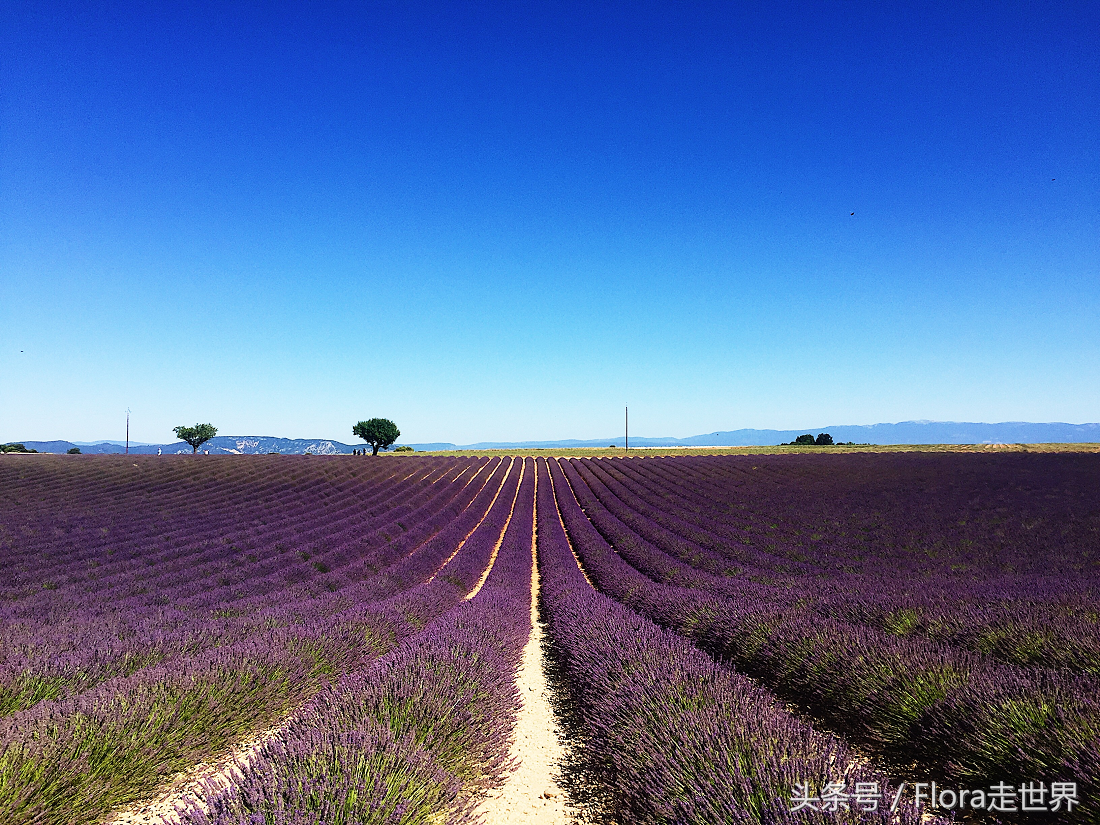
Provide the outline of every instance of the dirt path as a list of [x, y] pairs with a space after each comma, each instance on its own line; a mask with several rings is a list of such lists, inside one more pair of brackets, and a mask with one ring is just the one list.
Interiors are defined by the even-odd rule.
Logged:
[[[490, 793], [477, 810], [486, 825], [508, 825], [521, 822], [536, 825], [560, 825], [579, 821], [579, 813], [568, 804], [566, 797], [555, 778], [563, 761], [565, 753], [549, 700], [550, 690], [544, 671], [543, 650], [543, 632], [537, 618], [537, 598], [539, 583], [533, 530], [532, 547], [532, 591], [531, 610], [532, 632], [524, 651], [522, 663], [517, 680], [523, 703], [517, 719], [514, 742], [510, 754], [519, 766], [502, 787]], [[538, 477], [536, 473], [536, 502]], [[534, 525], [537, 531], [537, 514]]]
[[525, 459], [520, 459], [520, 475], [508, 515], [503, 528], [492, 550], [488, 565], [473, 588], [464, 596], [464, 600], [468, 601], [474, 598], [484, 585], [493, 568], [513, 517], [518, 496], [523, 483], [527, 463]]
[[[458, 553], [473, 534], [487, 518], [505, 485], [509, 476], [514, 468], [517, 459], [511, 458], [505, 475], [485, 512], [477, 523], [458, 544], [456, 548], [432, 575], [425, 582], [431, 583], [442, 570]], [[493, 559], [495, 560], [495, 553]]]
[[[593, 590], [599, 590], [595, 586], [582, 565], [570, 538], [559, 508], [556, 507], [557, 515], [571, 552], [582, 574], [586, 581]], [[562, 475], [570, 491], [569, 495], [576, 499], [572, 485], [567, 476]], [[557, 502], [557, 496], [555, 483], [552, 475], [548, 474], [551, 482], [551, 486], [554, 490], [555, 502]], [[611, 549], [616, 552], [613, 546]]]
[[178, 805], [204, 799], [204, 786], [209, 782], [227, 786], [235, 782], [257, 753], [264, 742], [276, 735], [284, 726], [280, 724], [260, 733], [246, 741], [234, 745], [229, 752], [215, 760], [200, 763], [188, 771], [176, 774], [153, 800], [136, 804], [114, 812], [102, 820], [103, 825], [178, 825], [180, 819], [176, 812]]

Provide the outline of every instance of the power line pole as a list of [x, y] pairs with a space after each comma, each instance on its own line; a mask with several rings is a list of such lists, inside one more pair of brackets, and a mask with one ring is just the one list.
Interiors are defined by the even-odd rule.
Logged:
[[126, 442], [125, 453], [128, 454], [129, 450], [129, 434], [130, 414], [130, 410], [131, 409], [127, 408], [126, 429]]
[[628, 405], [625, 409], [625, 448], [627, 452], [629, 449], [629, 410]]

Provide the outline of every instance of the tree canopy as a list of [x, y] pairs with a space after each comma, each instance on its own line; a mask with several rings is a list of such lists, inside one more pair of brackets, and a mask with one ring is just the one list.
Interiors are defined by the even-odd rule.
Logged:
[[7, 444], [0, 445], [0, 452], [7, 453], [37, 453], [38, 451], [34, 449], [29, 449], [22, 443], [9, 443]]
[[819, 433], [815, 440], [813, 434], [807, 434], [799, 435], [794, 441], [787, 443], [787, 445], [796, 446], [830, 446], [834, 444], [832, 436], [827, 433]]
[[206, 424], [197, 424], [192, 427], [184, 426], [178, 426], [173, 429], [176, 436], [190, 445], [193, 449], [193, 454], [196, 453], [199, 446], [213, 438], [217, 433], [217, 429], [208, 423]]
[[355, 424], [352, 429], [353, 435], [361, 438], [371, 445], [373, 449], [372, 455], [377, 455], [380, 449], [386, 449], [395, 442], [400, 435], [400, 431], [391, 420], [379, 418], [373, 418], [366, 421], [361, 421]]

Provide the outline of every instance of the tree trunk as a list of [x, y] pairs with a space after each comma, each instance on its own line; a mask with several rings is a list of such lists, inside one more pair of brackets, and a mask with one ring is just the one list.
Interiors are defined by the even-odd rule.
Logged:
[[372, 455], [375, 456], [378, 454], [379, 445], [372, 445], [373, 449]]

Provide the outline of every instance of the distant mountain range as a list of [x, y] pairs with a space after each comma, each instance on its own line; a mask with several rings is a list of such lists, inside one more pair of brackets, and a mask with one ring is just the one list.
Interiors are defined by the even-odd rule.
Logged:
[[[1100, 442], [1100, 423], [1083, 424], [1007, 422], [993, 424], [956, 422], [909, 421], [868, 425], [838, 425], [790, 430], [744, 429], [717, 432], [680, 439], [670, 438], [630, 437], [630, 445], [640, 447], [766, 446], [791, 442], [799, 435], [827, 432], [837, 441], [884, 445], [898, 444], [1059, 443], [1081, 443]], [[620, 435], [609, 439], [517, 442], [483, 442], [465, 446], [460, 449], [519, 448], [547, 447], [551, 448], [624, 446], [624, 437]], [[456, 449], [452, 445], [432, 449]]]
[[[309, 453], [321, 455], [351, 454], [357, 447], [323, 439], [292, 439], [263, 436], [216, 436], [201, 447], [200, 451], [207, 451], [211, 454], [253, 454], [276, 453], [295, 455]], [[125, 451], [125, 442], [103, 441], [90, 444], [59, 441], [42, 442], [28, 441], [22, 442], [28, 448], [51, 453], [64, 453], [77, 445], [83, 454], [117, 454]], [[166, 444], [150, 444], [130, 442], [129, 453], [134, 454], [191, 454], [192, 448], [183, 441]]]
[[[837, 425], [790, 430], [744, 429], [717, 432], [680, 439], [668, 438], [631, 437], [630, 444], [635, 447], [768, 446], [793, 441], [799, 434], [828, 432], [835, 441], [883, 445], [902, 444], [1059, 443], [1100, 443], [1100, 423], [1077, 424], [1012, 422], [986, 423], [908, 421], [868, 425]], [[201, 448], [213, 454], [261, 454], [265, 453], [330, 455], [349, 454], [362, 446], [321, 439], [291, 439], [266, 436], [216, 436]], [[551, 448], [624, 447], [622, 435], [603, 439], [513, 442], [482, 442], [467, 445], [439, 442], [406, 444], [419, 451]], [[124, 452], [123, 442], [103, 441], [90, 444], [59, 441], [24, 441], [25, 446], [40, 452], [64, 453], [76, 445], [86, 454], [107, 454]], [[158, 445], [131, 442], [130, 453], [138, 454], [186, 454], [192, 451], [184, 441]]]

